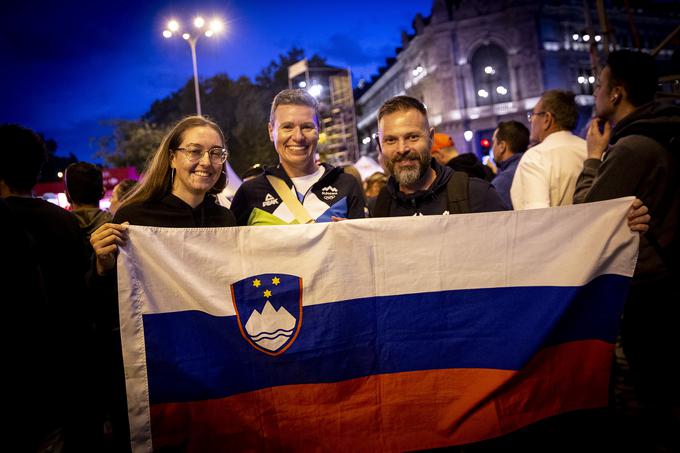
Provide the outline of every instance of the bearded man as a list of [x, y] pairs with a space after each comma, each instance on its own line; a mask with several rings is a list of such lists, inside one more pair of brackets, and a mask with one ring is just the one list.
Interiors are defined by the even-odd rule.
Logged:
[[381, 107], [378, 114], [379, 149], [384, 165], [391, 175], [387, 183], [378, 196], [372, 217], [384, 217], [426, 215], [445, 215], [472, 212], [502, 211], [508, 209], [492, 185], [482, 179], [470, 177], [465, 173], [441, 165], [431, 157], [431, 149], [434, 131], [429, 125], [426, 108], [421, 102], [414, 98], [406, 96], [396, 96], [385, 102]]

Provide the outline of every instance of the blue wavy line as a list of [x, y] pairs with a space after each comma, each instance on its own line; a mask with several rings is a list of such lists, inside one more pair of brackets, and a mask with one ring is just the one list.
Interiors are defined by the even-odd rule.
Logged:
[[255, 341], [257, 341], [263, 338], [263, 337], [267, 337], [271, 335], [278, 336], [282, 334], [289, 335], [295, 330], [293, 329], [287, 330], [281, 329], [279, 329], [273, 332], [262, 332], [259, 334], [255, 336], [251, 336], [251, 338]]

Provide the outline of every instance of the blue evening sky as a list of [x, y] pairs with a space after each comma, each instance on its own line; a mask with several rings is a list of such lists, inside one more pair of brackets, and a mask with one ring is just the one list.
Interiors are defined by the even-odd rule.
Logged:
[[197, 12], [208, 18], [216, 14], [227, 22], [227, 30], [222, 37], [199, 40], [197, 48], [199, 77], [204, 78], [223, 72], [234, 78], [243, 75], [253, 77], [273, 59], [293, 46], [303, 47], [308, 56], [315, 53], [327, 58], [330, 64], [351, 67], [355, 82], [361, 78], [369, 79], [401, 43], [401, 29], [412, 33], [411, 22], [418, 11], [425, 16], [430, 14], [432, 0], [390, 1], [384, 0], [370, 1], [345, 0], [336, 2], [217, 1], [83, 1], [37, 2], [28, 0], [5, 3], [0, 20], [0, 46], [2, 58], [0, 123], [13, 122], [32, 128], [57, 141], [60, 156], [73, 152], [82, 160], [93, 161], [97, 138], [111, 132], [100, 123], [108, 119], [136, 119], [146, 112], [153, 101], [164, 97], [178, 89], [193, 76], [189, 46], [179, 37], [164, 39], [161, 34], [168, 19], [174, 17], [187, 24]]

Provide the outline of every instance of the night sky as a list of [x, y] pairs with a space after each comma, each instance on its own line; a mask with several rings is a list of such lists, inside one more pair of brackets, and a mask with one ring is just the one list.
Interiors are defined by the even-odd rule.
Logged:
[[351, 67], [355, 83], [361, 78], [369, 79], [401, 43], [401, 29], [412, 33], [411, 23], [416, 13], [430, 15], [432, 0], [390, 1], [367, 1], [345, 0], [337, 2], [216, 1], [143, 1], [117, 0], [108, 2], [49, 2], [15, 1], [5, 3], [0, 19], [0, 46], [3, 64], [0, 73], [2, 88], [0, 123], [13, 122], [32, 128], [57, 141], [59, 155], [76, 154], [80, 160], [95, 161], [96, 139], [111, 132], [100, 123], [109, 119], [136, 119], [146, 112], [153, 101], [164, 97], [178, 89], [192, 77], [191, 55], [188, 45], [178, 36], [166, 40], [161, 34], [169, 18], [176, 18], [188, 26], [194, 15], [201, 13], [207, 20], [214, 15], [223, 17], [227, 29], [219, 38], [199, 38], [197, 53], [199, 77], [204, 78], [223, 72], [234, 78], [242, 75], [253, 77], [273, 59], [293, 46], [302, 47], [308, 56], [316, 52], [331, 64]]

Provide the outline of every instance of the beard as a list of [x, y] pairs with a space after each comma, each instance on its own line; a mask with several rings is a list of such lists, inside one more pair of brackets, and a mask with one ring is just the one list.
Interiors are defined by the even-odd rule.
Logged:
[[[431, 156], [429, 153], [420, 153], [412, 151], [405, 155], [397, 156], [387, 162], [387, 169], [392, 174], [399, 185], [410, 186], [416, 183], [425, 173], [430, 166]], [[408, 168], [399, 167], [395, 168], [395, 164], [406, 160], [414, 161], [416, 165], [412, 167]]]

